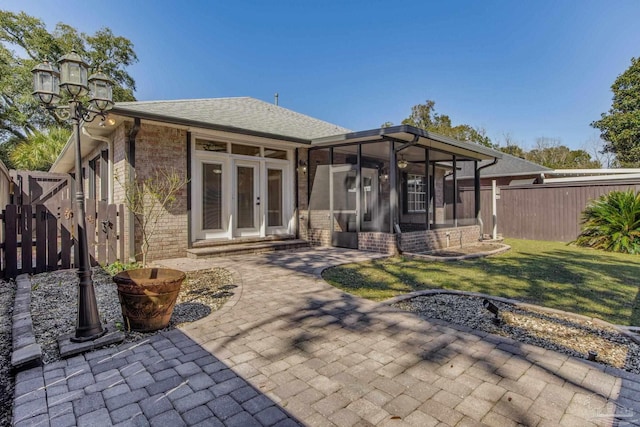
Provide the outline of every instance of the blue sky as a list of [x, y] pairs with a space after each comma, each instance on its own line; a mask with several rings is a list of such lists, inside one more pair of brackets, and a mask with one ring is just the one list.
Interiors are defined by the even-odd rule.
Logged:
[[140, 62], [129, 69], [137, 84], [136, 98], [142, 100], [248, 96], [272, 102], [277, 91], [281, 106], [355, 130], [373, 129], [388, 121], [398, 124], [410, 114], [411, 105], [434, 99], [437, 112], [450, 115], [454, 123], [483, 127], [495, 142], [508, 132], [518, 144], [530, 150], [538, 137], [557, 138], [572, 148], [581, 148], [598, 133], [588, 125], [611, 106], [610, 86], [618, 75], [628, 68], [632, 57], [640, 57], [640, 1], [634, 0], [438, 1], [340, 1], [326, 0], [222, 1], [114, 0], [104, 3], [77, 1], [0, 0], [0, 9], [25, 12], [42, 19], [51, 30], [60, 21], [89, 34], [104, 26], [132, 41]]

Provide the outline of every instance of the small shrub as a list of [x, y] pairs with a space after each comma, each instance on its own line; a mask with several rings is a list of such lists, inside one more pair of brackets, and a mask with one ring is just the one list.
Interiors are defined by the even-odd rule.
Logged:
[[117, 261], [111, 264], [103, 266], [103, 268], [109, 275], [113, 276], [122, 271], [136, 269], [141, 268], [141, 264], [138, 262], [134, 262], [124, 263]]
[[630, 191], [614, 191], [590, 203], [582, 213], [582, 229], [580, 235], [573, 243], [579, 246], [585, 246], [608, 251], [635, 254], [640, 254], [640, 192], [636, 193]]

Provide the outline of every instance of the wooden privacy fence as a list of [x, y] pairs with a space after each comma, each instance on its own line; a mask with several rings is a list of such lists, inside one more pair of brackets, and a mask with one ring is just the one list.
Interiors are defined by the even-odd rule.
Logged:
[[[2, 265], [5, 277], [13, 278], [22, 273], [36, 273], [76, 267], [75, 242], [75, 231], [74, 210], [70, 200], [61, 200], [57, 208], [49, 209], [44, 205], [7, 205], [2, 216], [4, 232], [4, 241], [1, 246], [2, 250]], [[118, 260], [123, 262], [124, 240], [121, 236], [124, 229], [124, 205], [109, 205], [104, 201], [86, 200], [86, 222], [89, 254], [92, 266], [110, 264]]]
[[[630, 180], [626, 182], [586, 182], [539, 184], [520, 186], [502, 186], [498, 188], [497, 211], [497, 231], [504, 237], [525, 239], [569, 242], [576, 239], [581, 230], [581, 214], [589, 202], [613, 191], [640, 191], [640, 180]], [[491, 188], [482, 187], [481, 192], [481, 216], [483, 223], [482, 233], [490, 235], [492, 228], [492, 211]], [[473, 212], [465, 210], [474, 208], [474, 192], [473, 188], [461, 188], [459, 200], [464, 217], [474, 217]]]

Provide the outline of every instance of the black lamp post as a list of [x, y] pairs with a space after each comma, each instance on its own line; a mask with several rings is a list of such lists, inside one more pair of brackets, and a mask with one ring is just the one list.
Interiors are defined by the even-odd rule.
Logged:
[[[75, 342], [81, 342], [93, 340], [101, 336], [106, 332], [101, 325], [92, 278], [87, 242], [84, 193], [83, 186], [80, 129], [81, 122], [90, 122], [99, 116], [104, 120], [106, 111], [113, 107], [111, 82], [109, 78], [99, 71], [87, 78], [88, 66], [74, 50], [59, 60], [60, 71], [47, 61], [33, 68], [34, 84], [34, 97], [61, 120], [67, 120], [72, 124], [75, 137], [76, 213], [76, 231], [78, 260], [76, 260], [79, 281], [78, 296], [78, 306], [75, 336], [70, 339]], [[59, 105], [61, 89], [68, 98], [68, 105]], [[89, 106], [84, 106], [81, 99], [89, 93]]]

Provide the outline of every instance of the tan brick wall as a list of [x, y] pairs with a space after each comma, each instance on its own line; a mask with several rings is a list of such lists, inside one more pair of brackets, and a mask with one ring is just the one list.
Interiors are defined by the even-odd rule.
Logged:
[[[156, 168], [173, 168], [186, 180], [187, 165], [186, 160], [186, 131], [173, 128], [142, 123], [136, 138], [135, 153], [136, 179], [143, 180], [152, 176]], [[157, 229], [151, 240], [148, 261], [165, 258], [185, 257], [188, 243], [187, 189], [185, 185], [178, 193], [176, 203], [170, 211], [166, 211], [159, 221]], [[125, 183], [127, 182], [128, 164], [126, 160], [126, 144], [132, 124], [127, 122], [114, 132], [114, 203], [125, 203]], [[140, 227], [136, 224], [135, 230], [136, 242], [135, 257], [141, 260], [141, 234]], [[129, 215], [125, 215], [125, 255], [130, 259], [129, 246]]]
[[[187, 135], [186, 131], [168, 127], [151, 125], [143, 123], [136, 139], [136, 179], [143, 180], [152, 176], [156, 168], [173, 169], [180, 174], [181, 179], [186, 181], [187, 167], [186, 139]], [[188, 241], [187, 189], [185, 185], [176, 195], [176, 202], [171, 209], [165, 212], [159, 221], [157, 230], [151, 240], [148, 260], [186, 256]], [[136, 235], [140, 231], [136, 229]]]
[[379, 232], [363, 232], [358, 234], [358, 250], [382, 253], [393, 255], [398, 253], [396, 242], [396, 235], [394, 234]]
[[479, 242], [480, 230], [478, 225], [469, 226], [453, 228], [447, 228], [432, 230], [427, 230], [402, 233], [401, 238], [401, 247], [403, 251], [417, 253], [449, 248], [460, 247]]

